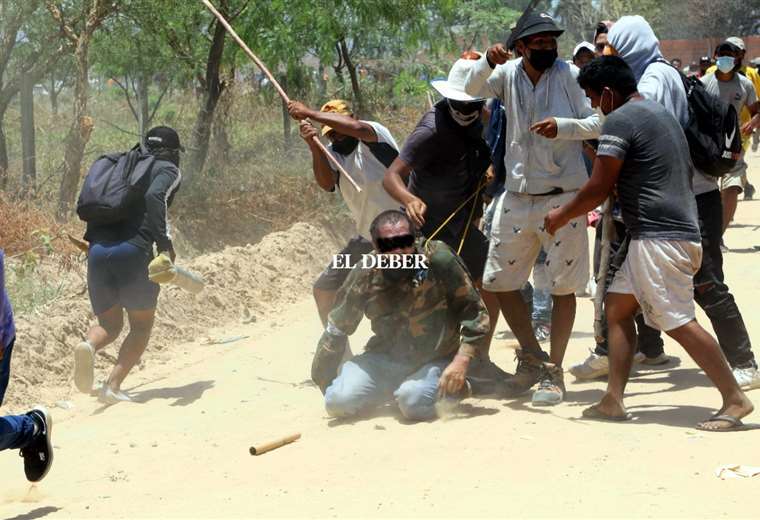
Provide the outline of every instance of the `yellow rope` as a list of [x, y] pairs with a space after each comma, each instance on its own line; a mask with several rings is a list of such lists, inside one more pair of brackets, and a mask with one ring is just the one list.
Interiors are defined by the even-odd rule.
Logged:
[[[428, 243], [451, 221], [454, 216], [479, 194], [482, 189], [487, 185], [487, 182], [482, 182], [486, 179], [483, 179], [475, 192], [462, 203], [444, 220], [442, 224], [438, 226], [425, 242], [424, 247], [427, 247]], [[469, 227], [473, 217], [476, 204], [473, 204], [459, 247], [456, 254], [460, 253], [467, 235]]]

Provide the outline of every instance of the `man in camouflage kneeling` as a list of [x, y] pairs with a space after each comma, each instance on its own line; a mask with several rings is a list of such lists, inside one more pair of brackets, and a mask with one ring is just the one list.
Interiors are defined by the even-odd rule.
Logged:
[[[403, 211], [388, 210], [375, 217], [370, 229], [376, 258], [364, 258], [363, 264], [357, 264], [338, 293], [336, 305], [329, 315], [327, 327], [319, 342], [312, 367], [312, 378], [324, 393], [327, 412], [332, 418], [353, 416], [386, 404], [393, 397], [404, 417], [411, 420], [429, 420], [436, 417], [436, 400], [444, 397], [460, 399], [477, 390], [493, 392], [508, 375], [490, 362], [481, 360], [479, 355], [487, 349], [486, 338], [489, 328], [488, 313], [461, 259], [444, 243], [416, 238], [413, 225]], [[370, 319], [374, 335], [365, 347], [365, 352], [346, 362], [337, 373], [348, 336], [354, 333], [364, 314]], [[373, 266], [392, 263], [386, 258], [395, 256], [411, 267], [381, 269]]]

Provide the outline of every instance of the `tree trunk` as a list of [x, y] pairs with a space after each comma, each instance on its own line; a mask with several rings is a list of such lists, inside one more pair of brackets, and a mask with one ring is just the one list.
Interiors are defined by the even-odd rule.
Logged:
[[318, 95], [320, 100], [324, 100], [326, 96], [327, 90], [327, 81], [325, 77], [325, 69], [324, 65], [321, 61], [319, 62], [317, 83], [318, 87]]
[[339, 43], [342, 56], [349, 74], [354, 95], [355, 113], [359, 115], [363, 114], [364, 110], [362, 97], [355, 67], [351, 60], [345, 41], [345, 39], [341, 39]]
[[23, 166], [22, 185], [21, 195], [23, 199], [34, 194], [36, 187], [36, 154], [35, 137], [34, 114], [34, 101], [33, 92], [34, 82], [32, 78], [25, 74], [22, 78], [20, 93], [21, 133]]
[[6, 191], [9, 179], [8, 174], [9, 161], [8, 157], [6, 136], [4, 130], [4, 120], [5, 110], [0, 111], [0, 190]]
[[76, 74], [74, 90], [74, 117], [65, 141], [64, 168], [60, 186], [57, 213], [57, 220], [62, 221], [67, 219], [73, 208], [81, 175], [81, 165], [85, 147], [90, 137], [94, 124], [93, 120], [87, 113], [88, 96], [89, 92], [88, 73], [88, 51], [90, 40], [90, 35], [82, 34], [79, 38], [75, 52], [76, 66]]
[[59, 91], [56, 87], [55, 73], [51, 71], [50, 78], [50, 87], [48, 92], [50, 100], [51, 106], [51, 111], [54, 116], [58, 115], [59, 104], [58, 101]]
[[149, 115], [148, 80], [142, 75], [140, 75], [137, 80], [136, 87], [136, 93], [138, 108], [138, 129], [140, 137], [140, 141], [141, 145], [145, 146], [145, 136], [148, 130], [147, 126], [149, 125]]
[[196, 118], [191, 137], [191, 142], [188, 161], [187, 176], [188, 183], [192, 183], [201, 174], [208, 154], [211, 129], [215, 110], [222, 92], [223, 86], [220, 80], [220, 71], [224, 48], [225, 28], [216, 21], [212, 43], [207, 60], [203, 101]]

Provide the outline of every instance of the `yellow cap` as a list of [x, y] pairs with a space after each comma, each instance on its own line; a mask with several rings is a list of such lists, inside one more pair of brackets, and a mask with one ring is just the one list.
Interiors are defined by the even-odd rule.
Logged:
[[[341, 99], [333, 99], [323, 105], [320, 110], [321, 112], [341, 114], [342, 115], [352, 116], [353, 114], [347, 102]], [[321, 135], [324, 136], [334, 129], [326, 125], [322, 125]]]

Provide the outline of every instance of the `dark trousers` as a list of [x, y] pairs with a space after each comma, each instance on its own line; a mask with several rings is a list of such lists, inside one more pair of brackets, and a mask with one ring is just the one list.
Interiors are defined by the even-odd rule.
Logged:
[[719, 343], [730, 365], [735, 368], [739, 367], [756, 366], [755, 359], [751, 349], [751, 342], [739, 309], [724, 280], [722, 253], [720, 249], [720, 243], [722, 232], [722, 204], [719, 190], [716, 190], [696, 196], [702, 241], [703, 253], [701, 268], [694, 277], [695, 290], [694, 295], [696, 303], [703, 309], [711, 323]]
[[[732, 368], [752, 366], [757, 366], [751, 348], [751, 343], [743, 319], [736, 303], [727, 286], [724, 282], [723, 261], [720, 243], [722, 232], [722, 204], [719, 190], [716, 190], [696, 196], [703, 253], [701, 266], [694, 278], [694, 300], [704, 311], [710, 321], [721, 348]], [[639, 347], [647, 356], [658, 340], [662, 352], [662, 342], [659, 331], [650, 328], [643, 324], [643, 318], [639, 315], [637, 322]], [[606, 329], [605, 342], [597, 346], [596, 353], [600, 355], [607, 355]], [[613, 250], [619, 249], [619, 244], [613, 244]], [[613, 279], [608, 275], [607, 284]], [[647, 329], [642, 330], [641, 324]], [[597, 237], [602, 237], [598, 231]]]

